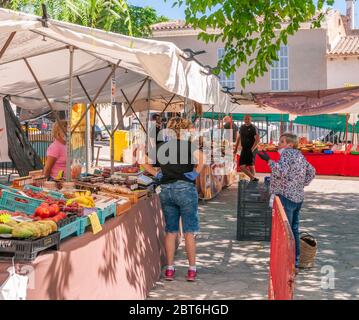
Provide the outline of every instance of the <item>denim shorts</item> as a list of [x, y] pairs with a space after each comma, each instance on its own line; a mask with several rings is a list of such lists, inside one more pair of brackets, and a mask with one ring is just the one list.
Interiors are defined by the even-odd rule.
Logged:
[[182, 227], [184, 233], [195, 233], [199, 232], [198, 203], [198, 193], [194, 184], [186, 181], [177, 181], [177, 182], [166, 184], [162, 184], [161, 187], [160, 198], [162, 209], [164, 213], [166, 228], [166, 232], [171, 233], [177, 233], [179, 230], [179, 219], [182, 218]]

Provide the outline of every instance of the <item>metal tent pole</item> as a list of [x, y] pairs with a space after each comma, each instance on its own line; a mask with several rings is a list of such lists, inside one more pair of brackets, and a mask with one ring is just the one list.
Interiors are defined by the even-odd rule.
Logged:
[[214, 131], [213, 133], [214, 127], [214, 105], [212, 105], [212, 115], [211, 124], [212, 128], [211, 132], [212, 130], [211, 139], [211, 146], [213, 145], [214, 137]]
[[90, 128], [91, 116], [90, 112], [87, 112], [86, 117], [85, 123], [86, 125], [85, 138], [86, 156], [86, 174], [90, 173], [89, 172], [90, 154], [91, 150], [90, 149], [91, 145], [90, 132]]
[[347, 154], [348, 140], [349, 123], [349, 114], [346, 114], [346, 125], [345, 140], [345, 155]]
[[[120, 59], [117, 64], [112, 66], [110, 74], [109, 74], [96, 94], [92, 101], [90, 100], [90, 104], [86, 111], [87, 113], [92, 105], [93, 105], [96, 111], [97, 112], [95, 104], [96, 101], [100, 95], [107, 83], [112, 77], [115, 72], [116, 68], [117, 68], [121, 61]], [[79, 77], [76, 77], [89, 100], [90, 98], [81, 81]], [[85, 116], [85, 114], [83, 114], [80, 118], [78, 122], [74, 127], [74, 128], [72, 131], [74, 132], [77, 127], [81, 122]], [[111, 134], [107, 128], [106, 128], [106, 124], [102, 121], [104, 125], [109, 134], [110, 136]], [[98, 114], [100, 119], [102, 120], [99, 113]]]
[[[34, 72], [27, 59], [25, 58], [23, 59], [27, 67], [30, 72], [40, 91], [43, 96], [49, 107], [53, 113], [57, 121], [60, 122], [60, 119], [57, 113], [54, 109], [46, 94]], [[60, 128], [66, 136], [66, 133], [62, 126], [60, 126]]]
[[71, 130], [72, 108], [72, 98], [73, 72], [73, 63], [74, 49], [71, 45], [69, 48], [70, 57], [69, 62], [69, 81], [68, 102], [68, 121], [67, 130], [66, 141], [67, 153], [66, 172], [66, 181], [71, 181], [71, 136], [72, 130]]
[[[149, 78], [148, 83], [148, 89], [147, 106], [147, 124], [146, 128], [147, 128], [146, 140], [146, 144], [149, 149], [149, 133], [150, 117], [150, 113], [151, 95], [151, 81]], [[157, 143], [156, 141], [155, 144]], [[149, 151], [148, 149], [147, 151]], [[157, 137], [156, 138], [157, 140]]]
[[116, 92], [116, 80], [115, 69], [112, 74], [111, 83], [111, 129], [112, 135], [110, 136], [111, 150], [111, 174], [114, 174], [114, 155], [115, 149], [114, 140], [115, 120], [115, 114], [116, 104], [115, 100]]
[[11, 43], [16, 34], [16, 32], [12, 32], [6, 41], [4, 45], [0, 51], [0, 60], [4, 54], [9, 46], [10, 46]]
[[173, 100], [176, 96], [176, 94], [172, 94], [174, 95], [169, 99], [171, 100], [167, 101], [164, 99], [166, 103], [165, 107], [162, 111], [160, 115], [162, 117], [165, 112], [172, 102]]

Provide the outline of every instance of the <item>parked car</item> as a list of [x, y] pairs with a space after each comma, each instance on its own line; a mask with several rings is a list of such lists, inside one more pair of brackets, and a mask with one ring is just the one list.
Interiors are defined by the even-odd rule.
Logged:
[[110, 137], [107, 131], [108, 130], [102, 129], [97, 125], [95, 125], [94, 128], [94, 138], [96, 141], [109, 140]]

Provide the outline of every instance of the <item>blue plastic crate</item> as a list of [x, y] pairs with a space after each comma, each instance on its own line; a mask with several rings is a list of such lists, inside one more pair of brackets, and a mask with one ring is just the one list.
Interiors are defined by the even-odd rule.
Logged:
[[90, 224], [90, 219], [87, 217], [89, 216], [85, 216], [80, 218], [80, 234], [81, 234], [85, 233], [86, 229], [91, 223]]
[[18, 192], [19, 194], [19, 190], [16, 189], [5, 185], [0, 184], [0, 189], [4, 190], [8, 190], [9, 191], [17, 194]]
[[35, 199], [13, 193], [7, 190], [3, 190], [2, 196], [0, 200], [0, 205], [1, 209], [15, 212], [16, 211], [22, 212], [26, 214], [31, 215], [35, 212], [36, 208], [40, 206], [44, 201], [42, 200]]
[[105, 220], [109, 217], [115, 217], [116, 215], [116, 203], [112, 203], [103, 209], [97, 208], [97, 211], [101, 225], [105, 223]]
[[81, 235], [80, 230], [80, 219], [76, 219], [75, 221], [69, 224], [68, 224], [63, 227], [59, 228], [60, 236], [60, 240], [64, 239], [70, 236], [77, 236]]
[[[51, 197], [55, 199], [62, 200], [66, 199], [65, 198], [63, 194], [59, 192], [54, 191], [50, 191], [46, 193]], [[44, 190], [42, 188], [30, 185], [25, 185], [24, 188], [24, 190], [30, 190], [36, 193], [37, 192], [43, 192]]]
[[[97, 214], [98, 216], [98, 213], [96, 208], [91, 209], [89, 208], [84, 208], [84, 212], [85, 216], [81, 217], [80, 220], [80, 234], [84, 234], [86, 230], [87, 227], [91, 224], [90, 220], [88, 216], [89, 214], [95, 211]], [[101, 221], [100, 222], [101, 224]]]

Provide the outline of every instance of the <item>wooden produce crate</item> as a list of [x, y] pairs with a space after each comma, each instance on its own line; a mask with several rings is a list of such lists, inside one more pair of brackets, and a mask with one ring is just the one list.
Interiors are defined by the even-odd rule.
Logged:
[[137, 190], [132, 192], [130, 193], [132, 194], [123, 194], [106, 192], [102, 191], [98, 192], [98, 194], [108, 196], [110, 196], [116, 199], [125, 198], [129, 199], [132, 205], [136, 203], [141, 199], [147, 198], [148, 192], [147, 190]]
[[116, 216], [119, 216], [127, 212], [131, 209], [132, 206], [131, 201], [130, 202], [127, 198], [123, 198], [121, 199], [117, 199], [116, 206]]
[[139, 200], [147, 198], [148, 192], [147, 190], [136, 190], [129, 194], [120, 194], [121, 198], [122, 197], [128, 198], [131, 202], [131, 204], [134, 204], [138, 202]]

